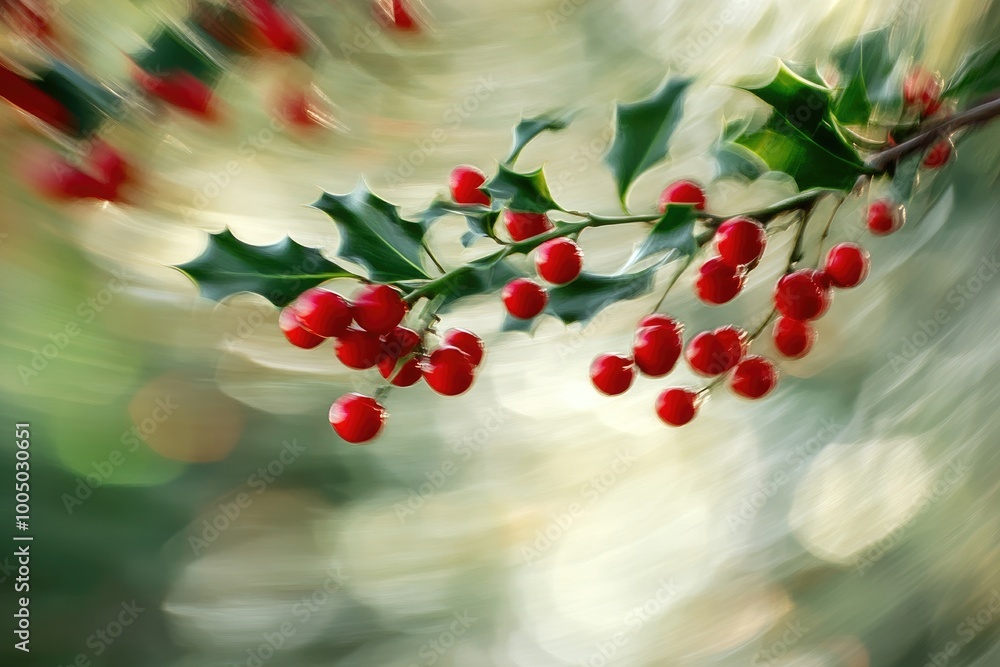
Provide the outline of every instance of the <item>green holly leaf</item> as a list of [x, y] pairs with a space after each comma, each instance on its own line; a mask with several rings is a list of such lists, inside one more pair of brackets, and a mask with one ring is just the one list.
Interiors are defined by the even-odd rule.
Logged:
[[782, 117], [788, 125], [808, 136], [813, 134], [826, 119], [832, 99], [832, 91], [828, 88], [809, 81], [792, 71], [783, 61], [773, 79], [765, 86], [753, 88], [741, 87], [772, 107], [775, 115]]
[[904, 203], [909, 200], [916, 185], [923, 156], [918, 154], [907, 157], [901, 160], [897, 166], [890, 187], [890, 193], [893, 200], [898, 203]]
[[558, 131], [566, 128], [571, 120], [569, 116], [555, 117], [543, 115], [530, 118], [522, 118], [513, 130], [513, 144], [508, 157], [504, 160], [504, 164], [511, 165], [515, 162], [526, 145], [533, 139], [544, 131]]
[[624, 272], [646, 258], [664, 253], [669, 253], [660, 263], [665, 260], [693, 254], [697, 248], [693, 232], [697, 217], [694, 207], [687, 205], [669, 205], [664, 214], [654, 225], [649, 234], [643, 242], [633, 253], [618, 273]]
[[616, 108], [615, 129], [613, 143], [605, 159], [615, 179], [620, 200], [624, 203], [628, 189], [635, 179], [645, 171], [665, 158], [668, 153], [670, 139], [681, 119], [685, 94], [692, 80], [684, 78], [671, 78], [651, 98], [631, 104], [618, 104]]
[[202, 254], [190, 262], [175, 267], [190, 277], [198, 286], [205, 297], [218, 301], [230, 295], [242, 292], [252, 292], [262, 295], [277, 306], [284, 306], [305, 290], [323, 282], [336, 278], [356, 278], [357, 276], [323, 257], [319, 250], [303, 246], [288, 237], [272, 245], [258, 246], [243, 243], [227, 229], [222, 232], [210, 235], [208, 245]]
[[504, 165], [500, 165], [497, 174], [482, 187], [494, 198], [495, 202], [505, 202], [510, 209], [520, 211], [542, 213], [560, 208], [552, 198], [541, 168], [529, 173], [517, 173]]
[[441, 308], [447, 311], [456, 302], [466, 297], [475, 295], [488, 294], [495, 292], [515, 278], [524, 276], [524, 273], [505, 260], [486, 259], [471, 262], [462, 270], [456, 271], [452, 278], [447, 282], [445, 289], [438, 293], [444, 296]]
[[173, 28], [164, 28], [151, 39], [149, 48], [133, 57], [136, 65], [145, 71], [155, 74], [162, 74], [174, 71], [185, 71], [209, 85], [213, 85], [221, 76], [224, 70], [224, 65], [221, 60], [221, 54], [215, 53], [205, 44], [196, 43]]
[[966, 56], [946, 87], [944, 95], [948, 97], [970, 98], [991, 93], [1000, 87], [1000, 39], [996, 39], [972, 52]]
[[546, 310], [568, 324], [576, 322], [587, 323], [606, 307], [618, 301], [636, 298], [652, 290], [655, 273], [660, 265], [658, 264], [638, 272], [615, 275], [601, 275], [584, 272], [571, 283], [550, 289], [548, 305]]
[[36, 80], [32, 82], [36, 87], [59, 102], [71, 113], [75, 120], [74, 130], [80, 137], [96, 132], [107, 118], [116, 119], [123, 117], [124, 100], [109, 89], [96, 81], [87, 77], [63, 63], [57, 61]]
[[338, 253], [342, 257], [357, 262], [368, 269], [370, 279], [379, 282], [391, 282], [415, 279], [429, 278], [422, 265], [422, 248], [424, 229], [420, 223], [404, 220], [398, 215], [398, 208], [375, 195], [361, 181], [352, 193], [341, 195], [325, 193], [312, 206], [326, 213], [337, 223], [342, 238]]
[[741, 119], [727, 124], [721, 136], [711, 148], [711, 152], [717, 163], [717, 174], [718, 178], [739, 177], [754, 180], [767, 171], [767, 165], [755, 154], [746, 148], [735, 143], [739, 136], [746, 131], [749, 124], [748, 119]]
[[841, 73], [842, 89], [835, 102], [833, 113], [840, 122], [847, 124], [868, 124], [876, 103], [890, 104], [899, 98], [890, 82], [897, 58], [891, 53], [889, 43], [890, 31], [888, 27], [862, 34], [855, 42], [836, 51], [832, 59]]
[[472, 245], [478, 237], [486, 237], [496, 239], [494, 229], [499, 216], [500, 212], [487, 207], [475, 205], [462, 205], [439, 198], [434, 200], [426, 210], [419, 214], [418, 220], [425, 233], [435, 221], [446, 215], [453, 214], [463, 215], [466, 220], [469, 230], [462, 238], [462, 242], [465, 247]]

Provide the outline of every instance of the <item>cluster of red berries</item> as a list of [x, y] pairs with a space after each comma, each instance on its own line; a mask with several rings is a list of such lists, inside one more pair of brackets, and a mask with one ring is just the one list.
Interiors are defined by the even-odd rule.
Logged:
[[[297, 347], [313, 349], [329, 337], [335, 339], [335, 356], [350, 369], [365, 370], [377, 367], [381, 375], [395, 387], [410, 387], [423, 378], [432, 390], [441, 395], [453, 396], [465, 393], [473, 383], [476, 370], [484, 360], [485, 348], [479, 336], [462, 329], [447, 330], [434, 350], [428, 352], [421, 333], [401, 325], [409, 307], [395, 288], [383, 284], [368, 284], [361, 288], [350, 303], [338, 293], [320, 288], [309, 289], [281, 311], [279, 325], [288, 340]], [[330, 420], [333, 427], [344, 440], [353, 443], [368, 442], [379, 435], [385, 423], [386, 412], [375, 398], [354, 393], [340, 397], [331, 407]]]
[[[940, 111], [942, 107], [943, 80], [939, 75], [917, 66], [907, 75], [903, 85], [903, 100], [906, 108], [915, 111], [922, 119], [932, 116]], [[935, 143], [927, 152], [922, 163], [924, 167], [932, 169], [941, 167], [950, 160], [953, 150], [953, 144], [950, 138], [946, 137]]]

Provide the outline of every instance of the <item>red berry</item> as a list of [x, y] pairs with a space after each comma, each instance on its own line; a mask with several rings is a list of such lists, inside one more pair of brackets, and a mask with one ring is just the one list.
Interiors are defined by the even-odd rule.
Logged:
[[423, 374], [419, 358], [413, 357], [406, 360], [402, 365], [397, 372], [396, 367], [399, 362], [398, 360], [387, 356], [382, 356], [378, 363], [378, 368], [382, 376], [387, 379], [392, 377], [391, 384], [400, 387], [408, 387], [419, 381]]
[[731, 339], [726, 336], [720, 337], [714, 332], [701, 332], [689, 341], [685, 352], [686, 358], [691, 368], [699, 374], [710, 377], [724, 373], [737, 364], [742, 352], [741, 348], [733, 348]]
[[108, 201], [118, 201], [118, 195], [116, 186], [102, 181], [69, 164], [62, 160], [57, 159], [28, 171], [28, 181], [44, 195], [58, 200], [84, 199], [91, 198]]
[[354, 298], [352, 309], [354, 319], [361, 328], [373, 334], [382, 334], [390, 332], [400, 323], [407, 312], [408, 307], [397, 290], [387, 285], [379, 284], [369, 284], [361, 288]]
[[375, 0], [374, 4], [374, 8], [377, 19], [384, 25], [390, 26], [402, 31], [416, 31], [420, 28], [412, 16], [406, 0]]
[[455, 347], [465, 353], [474, 367], [478, 367], [481, 363], [483, 359], [485, 351], [485, 347], [482, 340], [475, 334], [466, 330], [457, 328], [446, 331], [442, 339], [443, 345]]
[[935, 113], [941, 106], [940, 98], [943, 85], [940, 76], [920, 67], [916, 67], [909, 73], [904, 81], [903, 90], [903, 96], [905, 105], [918, 108], [922, 116], [929, 116]]
[[940, 167], [947, 163], [951, 157], [952, 151], [952, 144], [950, 139], [943, 139], [932, 146], [924, 158], [922, 165], [929, 169], [935, 169]]
[[179, 109], [208, 120], [214, 119], [216, 114], [212, 104], [212, 89], [202, 81], [188, 72], [181, 70], [175, 70], [162, 76], [158, 76], [145, 72], [140, 71], [135, 74], [136, 82], [149, 94]]
[[295, 89], [281, 93], [277, 102], [275, 112], [280, 119], [299, 129], [312, 129], [321, 125], [321, 113], [308, 91]]
[[314, 334], [305, 329], [299, 322], [294, 312], [289, 306], [282, 309], [279, 315], [279, 326], [282, 331], [289, 342], [298, 347], [305, 349], [309, 349], [314, 348], [323, 342], [323, 337]]
[[675, 387], [666, 389], [658, 396], [655, 406], [656, 411], [661, 420], [672, 426], [682, 426], [690, 422], [697, 413], [698, 403], [698, 393], [688, 389]]
[[854, 287], [863, 282], [869, 272], [869, 254], [858, 245], [851, 243], [842, 243], [831, 248], [827, 255], [824, 273], [835, 287], [844, 288]]
[[812, 269], [801, 269], [790, 274], [784, 275], [777, 283], [774, 293], [774, 303], [780, 314], [793, 319], [808, 321], [819, 318], [829, 306], [832, 296], [831, 292], [824, 284], [825, 279], [819, 271]]
[[808, 322], [782, 317], [778, 317], [774, 325], [772, 336], [776, 348], [783, 356], [793, 359], [801, 358], [807, 354], [816, 340], [816, 331]]
[[669, 373], [675, 366], [683, 348], [680, 328], [673, 323], [668, 325], [656, 325], [642, 328], [637, 331], [633, 345], [633, 357], [635, 364], [644, 375], [651, 377], [661, 377]]
[[777, 383], [777, 371], [773, 363], [763, 357], [754, 355], [747, 357], [737, 365], [730, 380], [730, 387], [737, 394], [748, 399], [758, 399], [769, 393]]
[[529, 279], [523, 278], [518, 278], [509, 282], [502, 290], [502, 300], [508, 312], [514, 317], [520, 319], [530, 319], [541, 313], [547, 304], [548, 298], [544, 289]]
[[290, 306], [302, 326], [312, 333], [325, 338], [340, 336], [352, 322], [351, 306], [338, 294], [321, 288], [312, 288], [300, 295]]
[[734, 359], [738, 362], [746, 354], [748, 345], [748, 335], [746, 331], [734, 326], [726, 326], [713, 331], [716, 338], [723, 346], [726, 350], [727, 358]]
[[471, 387], [474, 375], [474, 367], [469, 357], [457, 347], [444, 346], [435, 350], [428, 359], [424, 375], [427, 384], [436, 392], [442, 395], [451, 396], [462, 394]]
[[332, 405], [329, 412], [329, 420], [336, 433], [347, 442], [354, 444], [366, 443], [376, 438], [381, 432], [384, 426], [387, 414], [385, 410], [374, 398], [355, 393], [350, 393], [339, 398]]
[[397, 326], [394, 330], [380, 337], [381, 349], [383, 356], [396, 360], [410, 355], [420, 342], [420, 338], [419, 334], [411, 329], [401, 326]]
[[704, 210], [706, 205], [706, 198], [704, 190], [697, 184], [688, 180], [681, 180], [668, 185], [662, 192], [659, 199], [659, 209], [660, 213], [664, 213], [669, 204], [687, 204], [694, 205], [695, 209], [700, 210]]
[[335, 342], [335, 353], [338, 359], [346, 366], [353, 369], [362, 370], [372, 368], [380, 358], [381, 352], [381, 346], [379, 338], [369, 332], [350, 326]]
[[670, 316], [660, 313], [653, 313], [643, 317], [639, 322], [637, 326], [637, 329], [650, 326], [665, 325], [673, 326], [680, 330], [684, 328]]
[[764, 227], [758, 222], [749, 218], [738, 217], [727, 220], [721, 224], [715, 234], [716, 247], [723, 262], [731, 267], [746, 266], [753, 266], [760, 259], [763, 254], [766, 243], [766, 233]]
[[513, 241], [520, 242], [551, 230], [553, 226], [545, 213], [518, 212], [505, 209], [503, 213], [503, 219], [506, 230]]
[[556, 238], [545, 242], [536, 250], [535, 261], [537, 270], [539, 275], [548, 282], [557, 285], [566, 284], [576, 279], [582, 270], [583, 254], [579, 246], [572, 240], [565, 238]]
[[304, 41], [298, 29], [291, 20], [268, 0], [243, 0], [251, 22], [269, 46], [278, 52], [296, 55], [300, 54], [304, 49]]
[[92, 146], [87, 157], [89, 166], [95, 173], [98, 179], [112, 187], [118, 187], [127, 180], [129, 167], [121, 154], [104, 141], [98, 140]]
[[462, 165], [454, 169], [450, 174], [449, 185], [453, 199], [456, 203], [468, 205], [478, 204], [488, 206], [491, 201], [490, 195], [480, 189], [485, 182], [486, 178], [483, 172], [472, 166]]
[[590, 367], [590, 378], [595, 388], [603, 394], [611, 396], [622, 394], [629, 389], [635, 379], [635, 371], [632, 360], [622, 355], [614, 354], [603, 354], [594, 359]]
[[886, 199], [880, 199], [871, 203], [868, 210], [867, 219], [867, 227], [871, 233], [880, 236], [891, 234], [903, 226], [905, 219], [905, 210], [902, 205], [897, 205]]
[[711, 305], [721, 305], [733, 299], [741, 291], [743, 284], [743, 272], [726, 264], [721, 257], [713, 257], [702, 264], [695, 282], [695, 291], [699, 298], [704, 302]]

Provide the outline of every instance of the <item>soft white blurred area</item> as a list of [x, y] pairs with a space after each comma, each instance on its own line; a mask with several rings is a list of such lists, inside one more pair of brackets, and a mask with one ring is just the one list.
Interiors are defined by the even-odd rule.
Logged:
[[[696, 382], [682, 367], [668, 381], [641, 379], [629, 394], [612, 399], [595, 394], [586, 371], [596, 353], [626, 350], [636, 320], [655, 305], [659, 292], [610, 307], [586, 328], [545, 321], [534, 336], [496, 333], [502, 318], [498, 298], [479, 298], [445, 316], [442, 326], [462, 326], [483, 335], [490, 351], [471, 392], [448, 400], [421, 387], [391, 393], [387, 432], [372, 446], [351, 449], [323, 428], [306, 445], [311, 456], [341, 458], [356, 480], [338, 502], [308, 489], [231, 486], [163, 550], [177, 567], [163, 605], [183, 665], [247, 665], [268, 644], [267, 666], [407, 667], [718, 666], [873, 667], [924, 664], [954, 638], [950, 627], [985, 607], [1000, 579], [997, 507], [1000, 282], [969, 280], [998, 259], [995, 127], [958, 146], [958, 163], [923, 180], [903, 230], [885, 239], [864, 238], [874, 266], [864, 286], [837, 294], [811, 356], [781, 365], [781, 384], [768, 400], [749, 404], [718, 390], [692, 425], [675, 431], [660, 424], [651, 405], [665, 384]], [[430, 26], [420, 38], [401, 43], [382, 34], [352, 62], [320, 59], [314, 84], [329, 101], [335, 128], [315, 139], [269, 129], [267, 99], [282, 80], [305, 75], [295, 64], [274, 63], [240, 72], [219, 89], [230, 122], [213, 130], [177, 117], [128, 139], [148, 173], [146, 200], [136, 207], [76, 207], [72, 221], [39, 220], [39, 229], [83, 249], [95, 265], [128, 271], [128, 289], [101, 325], [137, 346], [154, 345], [165, 364], [189, 365], [213, 381], [219, 399], [274, 416], [323, 423], [329, 403], [346, 390], [372, 390], [377, 375], [346, 371], [326, 346], [307, 352], [287, 345], [276, 325], [277, 313], [256, 296], [242, 295], [220, 305], [197, 299], [195, 287], [169, 266], [197, 256], [208, 233], [227, 227], [246, 242], [271, 243], [285, 235], [335, 254], [338, 232], [322, 213], [306, 207], [322, 189], [345, 193], [363, 176], [373, 190], [411, 213], [445, 190], [449, 169], [462, 162], [488, 170], [505, 154], [518, 116], [571, 108], [581, 112], [569, 129], [533, 141], [518, 164], [545, 167], [555, 199], [573, 209], [615, 214], [615, 188], [602, 162], [614, 101], [639, 99], [670, 73], [697, 76], [669, 162], [641, 177], [629, 197], [634, 212], [650, 211], [663, 184], [680, 176], [711, 182], [715, 166], [706, 151], [727, 119], [754, 105], [726, 84], [770, 72], [776, 56], [803, 61], [824, 57], [843, 39], [894, 20], [902, 43], [921, 43], [926, 64], [947, 74], [955, 67], [988, 0], [943, 2], [883, 0], [506, 0], [426, 0], [420, 9]], [[767, 313], [770, 285], [783, 268], [791, 237], [780, 232], [740, 299], [716, 310], [698, 305], [684, 276], [665, 306], [694, 332], [731, 321], [751, 329]], [[105, 365], [100, 387], [80, 373], [52, 373], [31, 387], [40, 394], [85, 395], [97, 405], [118, 401], [136, 372], [98, 332], [83, 362]], [[751, 208], [795, 192], [787, 179], [767, 177], [752, 185], [713, 184], [707, 196], [720, 213]], [[617, 228], [586, 231], [582, 238], [588, 269], [613, 270], [643, 231]], [[289, 3], [333, 49], [353, 28], [333, 28], [340, 2], [302, 0]], [[447, 218], [428, 239], [446, 265], [484, 251], [459, 245], [464, 222]], [[192, 549], [190, 541], [242, 492], [253, 501], [206, 549]], [[985, 625], [948, 665], [994, 665], [996, 629]], [[116, 49], [134, 48], [136, 36], [93, 25], [108, 38], [89, 43], [93, 56], [113, 62]], [[862, 201], [842, 209], [833, 239], [857, 238]], [[58, 269], [41, 259], [4, 268], [6, 279]], [[27, 286], [26, 302], [60, 302], [39, 283]], [[87, 27], [94, 4], [76, 0], [66, 6]], [[240, 171], [224, 186], [205, 189], [235, 159]], [[14, 338], [24, 349], [50, 326]], [[948, 317], [932, 334], [926, 325], [940, 309]], [[281, 431], [253, 446], [280, 448]], [[754, 349], [771, 354], [765, 335]]]

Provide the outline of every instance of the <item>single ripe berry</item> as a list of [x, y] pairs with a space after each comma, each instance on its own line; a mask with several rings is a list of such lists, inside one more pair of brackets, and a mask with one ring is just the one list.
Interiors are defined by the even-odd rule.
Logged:
[[486, 178], [483, 172], [472, 166], [464, 165], [455, 168], [450, 174], [449, 185], [453, 200], [458, 204], [473, 205], [477, 204], [487, 206], [491, 203], [491, 199], [489, 194], [480, 189], [485, 182]]
[[675, 387], [664, 390], [657, 398], [655, 406], [658, 417], [667, 424], [673, 426], [682, 426], [690, 422], [697, 413], [698, 403], [698, 396], [696, 392], [688, 389]]
[[905, 219], [905, 211], [902, 205], [897, 205], [886, 199], [879, 199], [870, 204], [867, 215], [867, 227], [872, 234], [880, 236], [891, 234], [903, 226]]
[[279, 52], [294, 55], [300, 54], [304, 48], [304, 41], [299, 31], [291, 20], [269, 0], [244, 0], [244, 4], [251, 22], [265, 42], [269, 47]]
[[478, 367], [481, 363], [483, 359], [485, 351], [485, 347], [482, 340], [475, 334], [464, 329], [457, 328], [446, 331], [442, 339], [443, 345], [455, 347], [465, 353], [474, 367]]
[[940, 167], [947, 163], [951, 157], [952, 153], [952, 142], [948, 139], [943, 139], [932, 146], [925, 156], [922, 165], [929, 169], [935, 169]]
[[685, 353], [687, 361], [693, 370], [701, 375], [710, 377], [719, 375], [729, 370], [738, 363], [741, 352], [740, 348], [733, 349], [731, 340], [727, 340], [725, 336], [721, 339], [713, 332], [701, 332], [689, 341]]
[[704, 190], [696, 183], [688, 180], [681, 180], [668, 185], [662, 192], [659, 199], [659, 212], [664, 213], [668, 205], [673, 204], [687, 204], [692, 205], [698, 210], [703, 211], [706, 206], [706, 198]]
[[777, 283], [774, 293], [774, 300], [775, 306], [781, 315], [794, 319], [807, 321], [819, 318], [828, 309], [832, 296], [830, 291], [825, 285], [826, 278], [819, 271], [812, 269], [801, 269], [790, 274], [784, 275]]
[[388, 379], [392, 377], [391, 384], [398, 387], [408, 387], [419, 381], [423, 374], [420, 361], [417, 357], [412, 357], [403, 362], [399, 369], [396, 368], [400, 360], [384, 356], [379, 359], [378, 366], [380, 373], [384, 378]]
[[743, 284], [743, 275], [742, 271], [726, 264], [720, 256], [709, 259], [701, 265], [695, 283], [695, 291], [699, 298], [704, 302], [710, 305], [721, 305], [733, 299], [741, 291]]
[[645, 375], [651, 377], [661, 377], [669, 373], [674, 368], [682, 350], [681, 329], [675, 323], [649, 326], [641, 328], [636, 333], [633, 345], [633, 358], [636, 366]]
[[773, 363], [763, 357], [754, 355], [747, 357], [737, 365], [730, 379], [730, 386], [733, 391], [740, 396], [751, 399], [758, 399], [769, 393], [776, 385], [778, 376], [777, 371]]
[[732, 267], [747, 266], [753, 267], [763, 254], [766, 243], [766, 233], [764, 227], [755, 220], [743, 217], [738, 217], [727, 220], [720, 225], [715, 234], [715, 243], [720, 257], [725, 264]]
[[548, 298], [544, 289], [529, 279], [523, 278], [518, 278], [509, 282], [502, 290], [502, 300], [508, 312], [514, 317], [520, 319], [530, 319], [541, 313], [547, 304]]
[[375, 366], [381, 355], [381, 344], [378, 337], [366, 331], [350, 326], [335, 342], [335, 353], [338, 359], [346, 366], [353, 369], [364, 370]]
[[212, 120], [217, 116], [212, 103], [213, 93], [211, 88], [200, 79], [185, 70], [175, 70], [160, 76], [141, 71], [137, 71], [134, 76], [138, 85], [150, 95], [158, 98], [178, 109], [207, 120]]
[[772, 336], [776, 349], [785, 357], [795, 359], [805, 356], [811, 349], [816, 339], [815, 329], [807, 322], [783, 317], [778, 317], [774, 325]]
[[428, 359], [424, 373], [425, 380], [432, 390], [442, 395], [451, 396], [462, 394], [471, 387], [474, 375], [474, 368], [468, 356], [458, 348], [450, 346], [444, 346], [435, 350]]
[[590, 367], [590, 377], [595, 389], [606, 395], [613, 396], [621, 394], [629, 389], [635, 378], [635, 370], [631, 359], [622, 355], [614, 354], [603, 354], [594, 359]]
[[553, 226], [545, 213], [522, 212], [505, 209], [503, 213], [503, 220], [505, 228], [513, 241], [520, 242], [551, 230]]
[[355, 393], [350, 393], [339, 398], [332, 405], [329, 412], [329, 420], [336, 433], [347, 442], [354, 444], [366, 443], [376, 438], [381, 432], [384, 426], [387, 414], [385, 410], [374, 398]]
[[411, 329], [401, 326], [397, 326], [394, 330], [380, 337], [381, 351], [383, 356], [391, 358], [394, 360], [410, 355], [420, 342], [420, 338], [419, 334]]
[[668, 315], [660, 313], [652, 313], [645, 316], [638, 322], [637, 330], [644, 327], [660, 325], [667, 325], [674, 326], [680, 330], [684, 329], [681, 325]]
[[566, 284], [576, 279], [582, 270], [583, 260], [583, 252], [575, 242], [566, 238], [556, 238], [545, 242], [537, 249], [535, 257], [536, 268], [540, 276], [550, 283], [557, 285]]
[[305, 349], [309, 349], [314, 348], [323, 342], [324, 338], [313, 333], [307, 330], [301, 325], [294, 312], [290, 307], [286, 307], [279, 313], [279, 326], [282, 331], [289, 342], [298, 347]]
[[940, 98], [943, 85], [940, 76], [920, 67], [916, 67], [909, 73], [904, 81], [903, 90], [904, 103], [908, 106], [917, 108], [923, 117], [933, 115], [941, 106]]
[[723, 346], [725, 350], [728, 359], [735, 359], [737, 363], [746, 354], [748, 346], [748, 335], [746, 331], [734, 326], [727, 326], [716, 329], [712, 332]]
[[394, 28], [401, 31], [418, 31], [419, 27], [412, 15], [406, 0], [375, 0], [373, 8], [377, 19], [384, 25]]
[[851, 243], [842, 243], [831, 248], [827, 255], [826, 262], [823, 272], [829, 279], [833, 286], [840, 288], [852, 288], [863, 282], [869, 272], [869, 254], [858, 245]]
[[397, 290], [387, 285], [379, 284], [370, 284], [364, 286], [354, 298], [352, 309], [353, 318], [362, 329], [374, 334], [383, 334], [392, 331], [402, 320], [408, 309], [407, 305]]
[[301, 294], [290, 307], [302, 326], [314, 334], [326, 338], [340, 336], [352, 322], [351, 306], [338, 293], [319, 288], [312, 288]]

